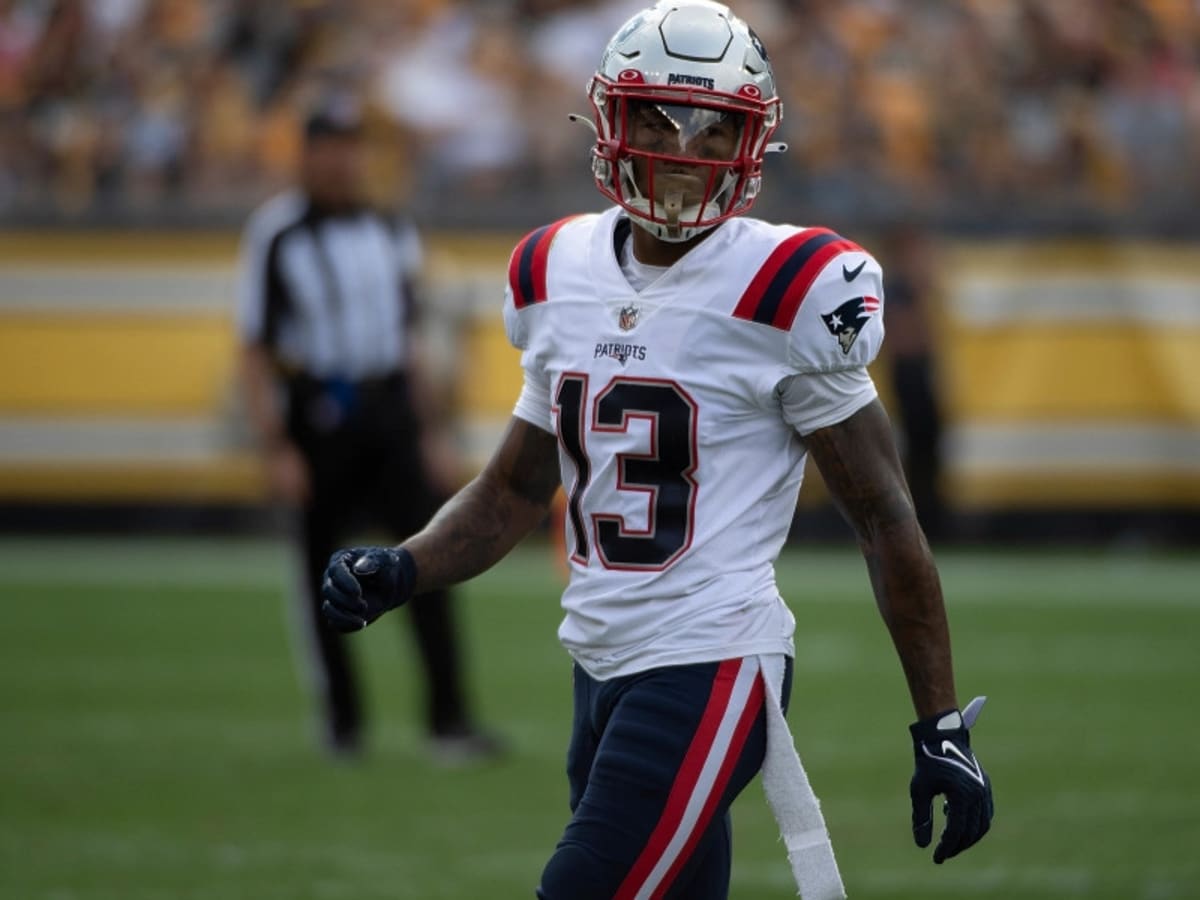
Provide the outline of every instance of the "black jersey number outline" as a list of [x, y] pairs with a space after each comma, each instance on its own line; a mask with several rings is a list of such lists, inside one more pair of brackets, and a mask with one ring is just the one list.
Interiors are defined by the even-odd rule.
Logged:
[[[567, 513], [574, 540], [572, 559], [585, 565], [593, 545], [603, 566], [612, 569], [661, 570], [667, 568], [690, 547], [693, 537], [697, 484], [693, 476], [697, 467], [697, 405], [681, 386], [670, 380], [616, 376], [591, 399], [591, 416], [586, 418], [589, 381], [587, 374], [565, 372], [555, 392], [558, 436], [577, 473], [568, 495]], [[650, 422], [648, 452], [617, 454], [617, 489], [648, 494], [647, 527], [643, 530], [630, 529], [620, 514], [600, 512], [591, 513], [592, 536], [590, 540], [581, 507], [583, 494], [591, 481], [592, 463], [587, 451], [587, 433], [625, 433], [635, 417]]]

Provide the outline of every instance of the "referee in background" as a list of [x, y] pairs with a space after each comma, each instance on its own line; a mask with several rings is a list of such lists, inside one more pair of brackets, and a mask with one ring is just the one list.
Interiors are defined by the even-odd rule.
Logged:
[[[325, 625], [319, 612], [321, 580], [330, 555], [363, 527], [381, 527], [397, 541], [422, 528], [453, 489], [447, 454], [434, 451], [435, 430], [430, 428], [433, 394], [420, 378], [413, 289], [423, 253], [413, 224], [378, 212], [365, 202], [363, 118], [353, 99], [337, 98], [316, 109], [305, 122], [298, 185], [263, 204], [250, 218], [244, 232], [240, 265], [238, 315], [245, 406], [258, 437], [273, 497], [298, 510], [299, 540], [304, 565], [299, 615], [321, 698], [329, 749], [339, 756], [357, 756], [363, 745], [363, 702], [345, 638]], [[427, 724], [435, 759], [449, 763], [469, 761], [498, 753], [498, 741], [475, 727], [464, 692], [462, 658], [449, 593], [440, 590], [414, 600], [410, 617], [426, 678]]]

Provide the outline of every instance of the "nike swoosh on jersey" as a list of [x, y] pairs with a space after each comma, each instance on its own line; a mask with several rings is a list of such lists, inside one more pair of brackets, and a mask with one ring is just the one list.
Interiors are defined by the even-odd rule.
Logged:
[[843, 271], [843, 276], [846, 282], [851, 282], [858, 277], [865, 266], [866, 260], [864, 260], [856, 267], [850, 270], [844, 263], [842, 267]]

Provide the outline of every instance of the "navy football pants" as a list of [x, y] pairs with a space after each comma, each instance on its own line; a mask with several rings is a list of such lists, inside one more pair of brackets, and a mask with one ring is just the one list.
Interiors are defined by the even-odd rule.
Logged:
[[[574, 728], [567, 759], [572, 818], [543, 873], [537, 896], [543, 900], [641, 900], [647, 898], [722, 900], [728, 896], [731, 854], [730, 804], [761, 768], [766, 746], [765, 692], [756, 657], [721, 662], [662, 668], [599, 683], [574, 667]], [[789, 697], [792, 666], [788, 659], [781, 697]]]

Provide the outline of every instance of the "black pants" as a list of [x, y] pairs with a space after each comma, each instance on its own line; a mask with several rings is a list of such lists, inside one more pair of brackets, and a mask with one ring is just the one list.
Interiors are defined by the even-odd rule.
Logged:
[[[404, 377], [397, 375], [380, 380], [350, 384], [298, 378], [289, 382], [289, 432], [310, 465], [311, 497], [300, 518], [300, 536], [305, 568], [305, 594], [303, 617], [319, 678], [329, 736], [337, 748], [353, 749], [360, 741], [364, 718], [360, 690], [347, 643], [348, 639], [327, 626], [320, 615], [320, 584], [330, 556], [361, 529], [382, 529], [388, 541], [402, 539], [422, 528], [445, 499], [431, 487], [419, 449], [421, 436]], [[431, 734], [454, 734], [468, 728], [468, 713], [463, 691], [460, 654], [449, 591], [437, 591], [416, 597], [392, 618], [406, 617], [412, 625], [425, 674], [427, 727]]]

